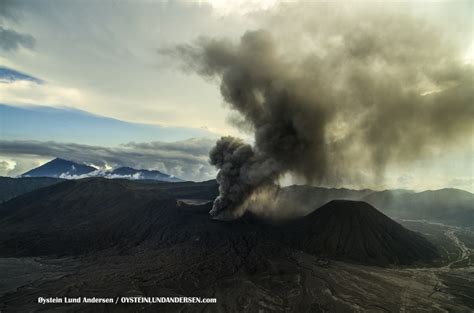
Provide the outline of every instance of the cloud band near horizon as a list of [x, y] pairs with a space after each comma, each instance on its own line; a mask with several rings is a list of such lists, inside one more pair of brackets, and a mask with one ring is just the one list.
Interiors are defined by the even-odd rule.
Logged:
[[[0, 140], [0, 159], [4, 159], [0, 164], [0, 175], [16, 176], [50, 159], [57, 157], [81, 163], [91, 164], [101, 168], [125, 166], [136, 168], [154, 169], [186, 180], [201, 181], [215, 178], [215, 171], [208, 161], [208, 151], [213, 144], [215, 140], [204, 138], [194, 138], [186, 140], [173, 142], [126, 143], [117, 147], [108, 147], [69, 143], [60, 143], [52, 141], [18, 140]], [[42, 162], [30, 162], [36, 158], [44, 161]]]

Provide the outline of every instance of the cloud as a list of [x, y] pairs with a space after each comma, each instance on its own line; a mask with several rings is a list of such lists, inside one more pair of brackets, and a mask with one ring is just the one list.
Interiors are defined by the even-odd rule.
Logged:
[[[276, 40], [288, 40], [288, 58], [307, 52], [324, 57], [324, 51], [318, 43], [323, 37], [300, 35], [309, 33], [310, 28], [320, 29], [320, 34], [339, 29], [340, 15], [349, 10], [339, 3], [315, 3], [317, 13], [311, 10], [301, 14], [289, 4], [287, 10], [254, 11], [249, 14], [233, 14], [235, 3], [229, 9], [220, 7], [215, 1], [210, 5], [200, 2], [169, 1], [163, 2], [140, 1], [135, 3], [120, 1], [14, 1], [2, 0], [0, 6], [0, 27], [35, 37], [36, 44], [33, 51], [22, 49], [14, 53], [3, 53], [0, 62], [49, 82], [42, 86], [26, 81], [15, 81], [11, 84], [0, 84], [0, 96], [5, 103], [65, 105], [90, 112], [123, 120], [173, 126], [204, 127], [223, 135], [241, 135], [241, 126], [252, 127], [237, 115], [232, 116], [234, 123], [237, 119], [240, 127], [229, 126], [226, 117], [229, 113], [228, 106], [223, 105], [215, 80], [204, 81], [196, 76], [184, 75], [169, 64], [168, 60], [157, 54], [158, 49], [173, 46], [177, 43], [189, 42], [202, 35], [218, 38], [224, 37], [235, 44], [245, 31], [264, 28], [280, 30], [282, 25], [288, 26]], [[447, 1], [435, 3], [417, 2], [398, 4], [407, 14], [424, 18], [440, 29], [448, 29], [448, 38], [440, 35], [445, 32], [434, 33], [441, 40], [449, 39], [461, 46], [470, 46], [472, 55], [472, 1]], [[349, 25], [354, 31], [347, 36], [347, 42], [355, 54], [368, 55], [367, 61], [373, 59], [371, 52], [384, 48], [387, 56], [401, 53], [400, 49], [389, 49], [395, 41], [403, 38], [391, 35], [394, 27], [410, 37], [410, 32], [405, 32], [407, 24], [397, 23], [389, 14], [374, 37], [360, 36], [367, 25], [357, 20]], [[50, 138], [27, 137], [21, 128], [14, 137], [4, 133], [3, 139], [31, 139], [75, 142], [77, 138], [63, 137], [56, 132], [40, 134]], [[333, 78], [324, 74], [347, 65], [343, 59], [333, 67], [329, 64], [322, 72], [321, 80], [328, 79], [328, 88], [337, 87], [331, 80], [343, 74], [335, 71]], [[339, 140], [349, 130], [344, 124], [358, 117], [350, 115], [333, 126], [334, 140]], [[426, 100], [439, 97], [448, 90], [426, 83], [422, 91]], [[437, 56], [439, 51], [422, 48], [434, 37], [429, 35], [412, 43], [415, 56], [420, 50]], [[321, 42], [337, 51], [340, 38], [329, 35], [330, 40]], [[444, 60], [433, 57], [434, 63], [413, 64], [414, 69], [420, 66], [435, 67]], [[20, 167], [34, 166], [39, 157], [33, 156], [27, 161], [18, 163]], [[360, 177], [371, 164], [351, 167]], [[440, 109], [438, 115], [451, 115], [458, 106], [454, 105], [445, 112]], [[393, 69], [382, 62], [382, 68], [388, 75], [397, 74]], [[400, 134], [411, 132], [411, 126], [401, 123]], [[469, 160], [459, 165], [466, 172], [465, 167], [472, 163], [472, 148]], [[366, 12], [376, 16], [379, 8], [375, 5]], [[154, 166], [165, 171], [163, 162], [154, 162]], [[344, 171], [334, 168], [338, 177], [343, 177]], [[368, 49], [354, 49], [365, 42]], [[451, 169], [457, 162], [449, 162], [445, 168]], [[216, 15], [216, 6], [226, 17]], [[177, 165], [173, 170], [178, 173], [184, 169]], [[104, 146], [115, 144], [108, 142], [93, 144]], [[369, 71], [377, 70], [376, 61], [373, 67], [368, 67]], [[353, 77], [363, 78], [364, 70]], [[137, 141], [155, 140], [137, 137]], [[358, 179], [343, 184], [357, 184]], [[354, 159], [346, 158], [348, 166]], [[399, 135], [386, 132], [388, 137]], [[387, 150], [388, 157], [396, 154]], [[382, 118], [392, 119], [390, 113]], [[451, 74], [446, 72], [442, 80]], [[425, 174], [419, 170], [416, 176]], [[381, 42], [385, 45], [370, 45]], [[426, 179], [435, 179], [427, 174]], [[381, 83], [385, 80], [373, 80]], [[126, 150], [133, 147], [121, 147]]]
[[7, 84], [0, 84], [0, 114], [2, 120], [0, 138], [12, 140], [35, 140], [44, 141], [53, 140], [57, 142], [70, 142], [94, 145], [116, 146], [125, 142], [135, 141], [140, 142], [162, 141], [171, 142], [192, 138], [207, 137], [211, 138], [216, 136], [203, 129], [179, 127], [167, 127], [159, 125], [152, 125], [126, 122], [92, 114], [68, 107], [59, 108], [44, 106], [17, 106], [3, 105], [1, 101], [2, 97], [2, 86]]
[[59, 178], [68, 179], [81, 179], [91, 177], [104, 177], [110, 179], [124, 179], [137, 180], [144, 179], [143, 175], [141, 173], [137, 173], [129, 175], [125, 175], [111, 174], [103, 170], [97, 170], [86, 174], [76, 175], [72, 175], [69, 173], [62, 173], [59, 177]]
[[474, 190], [474, 178], [470, 177], [464, 177], [462, 178], [455, 178], [451, 179], [448, 183], [448, 186], [452, 187], [461, 188], [469, 190]]
[[142, 151], [154, 151], [158, 150], [179, 151], [186, 154], [208, 155], [210, 148], [215, 142], [215, 140], [206, 138], [194, 138], [175, 142], [158, 142], [138, 143], [132, 142], [123, 144], [124, 147], [136, 149]]
[[2, 24], [6, 24], [8, 20], [18, 24], [21, 16], [22, 5], [17, 5], [16, 1], [3, 0], [0, 4], [0, 51], [10, 52], [18, 50], [22, 47], [28, 49], [33, 49], [36, 42], [34, 37], [28, 34], [20, 33], [13, 29], [3, 27]]
[[31, 169], [39, 166], [49, 161], [50, 157], [43, 157], [27, 155], [17, 156], [19, 155], [5, 155], [0, 153], [0, 176], [16, 176], [25, 172]]
[[[474, 74], [474, 66], [465, 63], [463, 58], [467, 45], [448, 30], [423, 19], [411, 16], [401, 10], [363, 5], [338, 5], [324, 6], [300, 3], [281, 6], [260, 29], [245, 31], [237, 43], [230, 38], [200, 37], [194, 43], [177, 45], [170, 53], [190, 69], [206, 79], [219, 80], [223, 100], [253, 128], [255, 141], [253, 147], [232, 137], [223, 137], [211, 151], [211, 163], [220, 170], [217, 179], [220, 185], [220, 195], [216, 200], [211, 214], [223, 211], [238, 211], [252, 194], [276, 182], [283, 174], [290, 173], [314, 184], [336, 184], [354, 180], [365, 183], [355, 172], [363, 168], [374, 181], [383, 181], [389, 164], [411, 163], [429, 154], [433, 148], [450, 149], [471, 140], [474, 119], [472, 78]], [[332, 11], [339, 8], [337, 19]]]
[[30, 35], [26, 34], [22, 34], [10, 29], [6, 29], [0, 26], [0, 49], [6, 51], [12, 51], [17, 50], [22, 47], [29, 49], [33, 49], [35, 43], [35, 39]]
[[189, 40], [203, 33], [232, 33], [243, 24], [248, 22], [248, 18], [228, 16], [224, 19], [214, 15], [212, 6], [204, 2], [174, 1], [141, 1], [137, 2], [111, 1], [96, 2], [70, 1], [47, 1], [20, 1], [22, 17], [22, 31], [29, 33], [36, 39], [37, 44], [33, 53], [17, 53], [5, 55], [9, 66], [39, 76], [48, 82], [48, 87], [9, 85], [10, 91], [0, 90], [4, 103], [21, 103], [70, 106], [93, 113], [132, 122], [184, 127], [203, 128], [220, 133], [237, 132], [223, 120], [227, 113], [212, 84], [184, 75], [167, 64], [167, 60], [157, 57], [157, 49], [185, 40]]
[[[200, 37], [195, 43], [178, 45], [167, 53], [177, 57], [190, 69], [207, 79], [218, 79], [221, 83], [220, 90], [223, 98], [254, 130], [256, 151], [277, 161], [287, 170], [316, 183], [337, 183], [357, 178], [358, 174], [352, 172], [364, 168], [377, 179], [382, 179], [388, 164], [411, 162], [430, 153], [433, 148], [450, 149], [470, 139], [474, 119], [472, 78], [474, 71], [474, 65], [464, 63], [463, 55], [469, 44], [462, 36], [430, 21], [406, 14], [398, 8], [388, 8], [360, 5], [312, 5], [304, 3], [295, 5], [286, 5], [267, 17], [260, 30], [248, 30], [237, 43], [229, 38]], [[340, 10], [336, 19], [333, 11], [336, 7]]]
[[[59, 157], [80, 163], [84, 162], [94, 164], [100, 168], [126, 166], [135, 168], [154, 169], [184, 179], [197, 181], [215, 178], [215, 171], [208, 163], [208, 151], [215, 142], [211, 139], [197, 138], [170, 143], [161, 142], [143, 143], [129, 143], [117, 148], [66, 143], [34, 141], [14, 141], [0, 140], [1, 155], [11, 159], [18, 159], [35, 156], [43, 158], [50, 158]], [[17, 171], [16, 175], [22, 173]]]
[[6, 159], [4, 160], [0, 160], [0, 172], [7, 172], [7, 173], [15, 169], [17, 164], [16, 163], [14, 160]]
[[407, 174], [402, 174], [404, 175], [401, 175], [397, 178], [397, 182], [401, 184], [401, 185], [405, 185], [405, 186], [411, 183], [414, 179], [413, 175]]

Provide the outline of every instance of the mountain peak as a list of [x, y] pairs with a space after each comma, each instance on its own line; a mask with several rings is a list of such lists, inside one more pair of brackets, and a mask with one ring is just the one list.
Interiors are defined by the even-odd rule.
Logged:
[[51, 162], [62, 162], [75, 163], [69, 160], [64, 159], [57, 157], [50, 161]]
[[47, 162], [43, 165], [50, 164], [55, 164], [62, 163], [74, 165], [80, 165], [82, 164], [71, 160], [64, 159], [59, 157], [57, 157]]
[[369, 210], [369, 211], [373, 210], [378, 212], [375, 208], [366, 202], [362, 201], [350, 200], [333, 200], [329, 202], [324, 206], [322, 208], [326, 209], [326, 208], [330, 207], [334, 210], [345, 211], [360, 211]]
[[65, 178], [75, 176], [79, 176], [87, 174], [97, 170], [96, 168], [83, 164], [79, 164], [72, 161], [67, 160], [59, 158], [56, 158], [48, 162], [21, 175], [21, 176], [26, 177], [50, 177]]
[[438, 256], [436, 248], [420, 235], [405, 228], [388, 217], [368, 203], [362, 201], [334, 200], [327, 203], [310, 214], [292, 224], [289, 233], [295, 235], [294, 244], [300, 245], [302, 250], [345, 260], [355, 260], [363, 263], [384, 264], [408, 264], [418, 261], [430, 261]]

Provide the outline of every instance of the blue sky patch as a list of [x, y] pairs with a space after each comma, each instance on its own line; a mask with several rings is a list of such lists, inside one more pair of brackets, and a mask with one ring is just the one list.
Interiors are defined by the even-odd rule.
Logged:
[[34, 82], [38, 84], [40, 84], [44, 83], [44, 81], [40, 79], [21, 72], [11, 69], [6, 67], [0, 66], [0, 82], [7, 83], [20, 80], [25, 80]]
[[98, 145], [113, 146], [133, 141], [137, 142], [160, 141], [168, 142], [188, 139], [195, 137], [213, 137], [211, 133], [203, 129], [179, 127], [168, 127], [128, 122], [106, 117], [71, 108], [57, 108], [41, 106], [20, 107], [0, 104], [0, 140], [35, 140], [78, 143]]

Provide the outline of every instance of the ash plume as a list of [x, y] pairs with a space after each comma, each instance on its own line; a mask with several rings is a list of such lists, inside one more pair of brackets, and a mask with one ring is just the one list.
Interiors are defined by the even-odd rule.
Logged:
[[219, 184], [219, 196], [214, 202], [213, 208], [210, 214], [221, 219], [232, 219], [237, 214], [242, 213], [237, 211], [242, 208], [245, 201], [255, 192], [263, 187], [272, 185], [282, 171], [281, 164], [272, 158], [253, 149], [251, 145], [245, 144], [242, 140], [232, 137], [222, 137], [210, 151], [210, 163], [218, 168], [217, 181]]
[[203, 77], [220, 80], [220, 90], [223, 97], [254, 132], [253, 146], [231, 137], [223, 137], [210, 152], [210, 162], [219, 169], [220, 196], [216, 200], [211, 215], [238, 215], [252, 194], [277, 182], [281, 175], [288, 173], [306, 182], [333, 185], [370, 179], [381, 180], [387, 164], [410, 162], [436, 149], [443, 149], [466, 142], [472, 134], [473, 112], [472, 64], [462, 59], [467, 45], [443, 29], [433, 27], [426, 21], [391, 11], [343, 10], [334, 17], [333, 7], [289, 6], [266, 19], [261, 29], [246, 32], [237, 43], [227, 39], [201, 38], [193, 44], [179, 45], [169, 52], [183, 60], [185, 66]]

